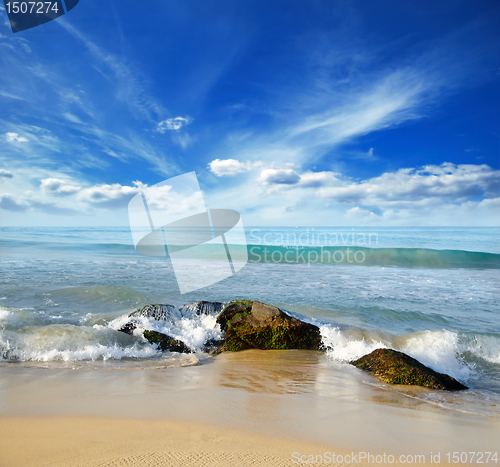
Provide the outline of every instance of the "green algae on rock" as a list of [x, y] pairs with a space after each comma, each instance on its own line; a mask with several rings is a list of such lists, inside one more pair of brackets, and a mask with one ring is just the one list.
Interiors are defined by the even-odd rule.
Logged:
[[424, 365], [415, 359], [401, 352], [390, 349], [378, 349], [350, 363], [361, 369], [372, 373], [386, 383], [392, 384], [415, 385], [421, 386], [433, 389], [449, 390], [451, 391], [469, 389], [448, 375], [439, 373]]
[[250, 314], [251, 312], [253, 302], [248, 300], [233, 300], [227, 305], [217, 317], [216, 321], [220, 326], [221, 330], [225, 332], [227, 327], [227, 323], [238, 316], [243, 315]]
[[252, 348], [267, 350], [274, 349], [304, 349], [319, 350], [321, 345], [321, 336], [318, 327], [298, 320], [288, 315], [278, 308], [256, 301], [252, 303], [248, 301], [235, 301], [227, 306], [218, 316], [217, 321], [226, 335], [225, 342], [221, 351], [237, 351]]

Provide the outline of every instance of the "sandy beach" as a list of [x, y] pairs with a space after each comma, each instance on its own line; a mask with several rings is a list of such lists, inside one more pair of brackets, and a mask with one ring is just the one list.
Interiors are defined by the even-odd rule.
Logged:
[[295, 451], [306, 453], [321, 453], [327, 449], [307, 443], [300, 443], [209, 425], [192, 422], [71, 417], [41, 417], [37, 418], [1, 418], [0, 425], [2, 467], [41, 466], [73, 467], [175, 466], [255, 466], [259, 465], [280, 466], [291, 465], [291, 454]]
[[[101, 368], [83, 369], [48, 368], [41, 366], [3, 365], [0, 369], [3, 396], [0, 413], [1, 467], [21, 466], [255, 465], [297, 465], [309, 455], [366, 453], [395, 456], [423, 455], [426, 463], [439, 452], [441, 465], [446, 463], [446, 453], [457, 451], [494, 451], [500, 436], [499, 419], [446, 409], [417, 397], [428, 390], [416, 388], [410, 393], [378, 385], [354, 368], [330, 364], [319, 351], [255, 351], [224, 354], [198, 365], [164, 369], [158, 368], [121, 370]], [[368, 461], [354, 457], [355, 462], [343, 462], [342, 465], [368, 465]]]

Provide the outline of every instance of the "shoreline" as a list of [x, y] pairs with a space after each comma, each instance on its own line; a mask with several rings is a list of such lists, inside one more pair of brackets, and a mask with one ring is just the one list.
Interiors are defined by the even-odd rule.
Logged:
[[[342, 366], [328, 361], [320, 351], [266, 351], [250, 350], [220, 355], [197, 365], [166, 369], [94, 370], [69, 370], [0, 365], [3, 398], [0, 407], [0, 438], [3, 466], [21, 465], [15, 455], [27, 456], [25, 465], [105, 466], [146, 465], [213, 465], [248, 465], [300, 465], [291, 461], [294, 452], [307, 454], [365, 452], [395, 455], [426, 455], [458, 451], [493, 451], [500, 436], [500, 419], [446, 409], [420, 399], [421, 395], [436, 393], [422, 388], [412, 388], [410, 393], [373, 384], [374, 380], [352, 367]], [[76, 457], [69, 463], [57, 464], [60, 455], [73, 449]], [[210, 439], [217, 439], [221, 450], [211, 451]], [[139, 433], [143, 444], [133, 438], [133, 432]], [[240, 453], [248, 453], [247, 460], [241, 458]], [[260, 456], [272, 456], [264, 463]], [[159, 437], [159, 433], [169, 433], [167, 438]], [[206, 459], [198, 456], [208, 452]]]

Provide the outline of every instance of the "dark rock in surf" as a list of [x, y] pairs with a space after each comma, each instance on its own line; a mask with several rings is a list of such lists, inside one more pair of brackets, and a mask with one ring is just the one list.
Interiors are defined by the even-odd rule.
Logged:
[[[119, 331], [132, 335], [137, 327], [138, 322], [141, 317], [160, 322], [169, 322], [173, 324], [175, 320], [181, 317], [178, 309], [174, 305], [164, 304], [153, 304], [144, 306], [139, 309], [134, 311], [129, 314], [130, 321], [120, 328]], [[145, 330], [142, 335], [151, 343], [158, 344], [162, 351], [167, 351], [183, 353], [192, 353], [191, 349], [183, 342], [175, 339], [169, 336], [159, 332], [151, 330]]]
[[221, 329], [226, 332], [226, 339], [221, 351], [237, 351], [250, 348], [263, 349], [304, 349], [319, 350], [321, 343], [321, 336], [318, 327], [298, 320], [288, 315], [278, 308], [258, 302], [240, 301], [231, 303], [220, 314], [217, 318], [217, 322], [221, 325]]
[[145, 330], [143, 334], [146, 339], [151, 343], [158, 344], [162, 351], [166, 351], [184, 353], [192, 353], [191, 349], [183, 342], [175, 339], [167, 335], [154, 331]]
[[449, 390], [451, 391], [468, 389], [465, 385], [461, 384], [449, 375], [439, 373], [424, 365], [415, 359], [401, 352], [390, 349], [378, 349], [350, 363], [359, 368], [369, 372], [380, 378], [383, 382], [391, 384], [416, 385], [434, 389]]
[[134, 330], [136, 329], [136, 325], [134, 323], [130, 322], [128, 322], [117, 331], [121, 332], [126, 333], [126, 334], [133, 335]]
[[179, 311], [176, 306], [167, 304], [154, 304], [150, 305], [147, 305], [129, 314], [129, 318], [134, 318], [143, 317], [155, 320], [156, 321], [167, 321], [172, 322], [179, 315]]
[[225, 304], [221, 302], [216, 302], [200, 301], [181, 306], [179, 309], [182, 316], [188, 316], [193, 314], [198, 315], [215, 315], [221, 312], [225, 305]]

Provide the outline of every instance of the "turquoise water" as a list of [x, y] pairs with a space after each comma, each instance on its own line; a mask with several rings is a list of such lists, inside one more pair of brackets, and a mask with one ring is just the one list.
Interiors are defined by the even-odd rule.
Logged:
[[[276, 305], [320, 326], [329, 357], [336, 362], [350, 361], [378, 347], [394, 347], [410, 354], [436, 370], [450, 374], [469, 386], [481, 403], [500, 406], [500, 228], [494, 228], [303, 228], [246, 228], [249, 262], [239, 273], [207, 288], [181, 296], [169, 258], [143, 257], [135, 252], [128, 228], [4, 228], [0, 229], [0, 352], [4, 364], [22, 363], [56, 365], [62, 363], [83, 365], [102, 361], [124, 365], [142, 360], [180, 361], [173, 355], [163, 354], [139, 337], [116, 332], [125, 314], [147, 303], [169, 303], [177, 306], [199, 300], [228, 301], [234, 298], [249, 298]], [[205, 358], [200, 350], [206, 338], [219, 336], [214, 317], [191, 316], [170, 324], [164, 331], [182, 339], [198, 351], [197, 358]], [[217, 260], [194, 265], [208, 274], [219, 265]], [[349, 262], [346, 249], [352, 251]]]

